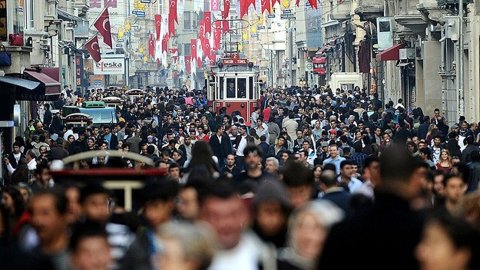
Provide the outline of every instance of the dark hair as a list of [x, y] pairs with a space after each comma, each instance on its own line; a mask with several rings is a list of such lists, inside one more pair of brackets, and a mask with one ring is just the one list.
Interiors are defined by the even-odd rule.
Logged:
[[446, 233], [456, 249], [467, 249], [470, 253], [470, 258], [468, 264], [467, 269], [478, 269], [480, 266], [480, 258], [478, 255], [480, 252], [480, 235], [478, 230], [477, 230], [463, 218], [454, 216], [450, 214], [446, 211], [437, 211], [429, 220], [428, 224], [435, 224], [440, 226], [445, 233]]
[[[80, 189], [80, 196], [79, 201], [82, 205], [88, 197], [93, 195], [100, 194], [105, 194], [107, 197], [110, 193], [109, 190], [108, 190], [102, 185], [98, 183], [90, 183]], [[97, 182], [100, 182], [100, 178], [99, 181]]]
[[234, 186], [231, 183], [227, 181], [223, 181], [219, 182], [214, 183], [216, 184], [211, 184], [209, 185], [204, 189], [200, 193], [199, 199], [200, 205], [203, 205], [207, 199], [212, 198], [216, 198], [224, 200], [226, 200], [238, 195], [238, 193]]
[[312, 186], [314, 182], [313, 175], [310, 170], [303, 165], [296, 161], [288, 161], [285, 165], [283, 172], [283, 179], [287, 187], [291, 187]]
[[71, 252], [75, 252], [79, 246], [80, 242], [85, 239], [95, 237], [99, 237], [104, 239], [108, 244], [108, 235], [106, 231], [105, 227], [98, 223], [88, 221], [88, 222], [76, 224], [73, 228], [69, 244], [69, 249]]
[[324, 184], [325, 186], [330, 187], [337, 185], [337, 179], [336, 175], [335, 170], [330, 170], [330, 169], [328, 170], [324, 170], [321, 175], [320, 178], [320, 182]]
[[368, 168], [369, 167], [375, 162], [379, 162], [379, 158], [373, 155], [369, 155], [369, 156], [365, 158], [364, 163], [364, 168]]
[[60, 215], [64, 215], [67, 213], [68, 207], [68, 201], [66, 196], [64, 190], [60, 188], [55, 187], [53, 188], [47, 189], [43, 189], [36, 192], [33, 197], [50, 196], [54, 198], [55, 202], [55, 208]]
[[[20, 217], [23, 213], [26, 207], [26, 206], [20, 191], [16, 188], [12, 186], [8, 186], [3, 192], [9, 194], [11, 197], [13, 201], [14, 207], [14, 212], [12, 213], [16, 218]], [[7, 219], [9, 218], [7, 217], [3, 217]]]
[[405, 148], [398, 145], [392, 145], [384, 150], [381, 156], [380, 161], [381, 166], [380, 168], [380, 172], [383, 182], [394, 181], [398, 181], [407, 182], [410, 178], [413, 173], [418, 167], [423, 162], [419, 159], [411, 156]]
[[147, 183], [142, 190], [140, 200], [141, 205], [144, 205], [149, 202], [159, 200], [165, 202], [173, 199], [178, 195], [179, 186], [177, 182], [169, 180], [165, 178], [157, 178], [151, 179]]

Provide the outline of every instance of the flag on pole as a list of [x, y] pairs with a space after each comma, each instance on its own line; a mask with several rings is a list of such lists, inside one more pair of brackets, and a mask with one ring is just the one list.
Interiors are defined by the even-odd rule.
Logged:
[[230, 9], [230, 0], [224, 0], [223, 4], [222, 17], [224, 19], [228, 19], [228, 17]]
[[161, 31], [162, 17], [160, 14], [156, 14], [158, 15], [155, 15], [155, 28], [156, 36], [156, 40], [159, 40], [160, 38]]
[[95, 27], [103, 37], [103, 42], [111, 48], [113, 47], [111, 33], [111, 28], [109, 19], [109, 15], [108, 8], [105, 8], [98, 18], [96, 20], [94, 24]]
[[92, 58], [95, 62], [99, 62], [102, 58], [101, 57], [100, 49], [97, 36], [94, 36], [87, 41], [84, 46], [85, 48], [90, 54]]

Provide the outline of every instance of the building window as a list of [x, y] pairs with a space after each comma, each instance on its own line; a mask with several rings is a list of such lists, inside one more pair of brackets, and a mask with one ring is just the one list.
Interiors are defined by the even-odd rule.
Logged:
[[191, 46], [190, 46], [191, 44], [189, 43], [187, 44], [183, 44], [183, 50], [182, 54], [186, 56], [191, 55]]
[[25, 16], [25, 28], [28, 29], [34, 29], [34, 19], [35, 1], [33, 0], [25, 0], [25, 11], [24, 11], [26, 15]]
[[197, 15], [195, 12], [187, 11], [184, 14], [184, 30], [193, 30], [197, 29]]

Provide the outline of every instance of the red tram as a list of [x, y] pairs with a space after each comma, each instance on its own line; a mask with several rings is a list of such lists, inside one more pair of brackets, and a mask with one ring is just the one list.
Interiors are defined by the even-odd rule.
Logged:
[[259, 67], [250, 62], [246, 58], [241, 58], [237, 51], [232, 53], [227, 53], [217, 62], [215, 66], [211, 66], [207, 71], [206, 81], [207, 93], [207, 97], [209, 101], [209, 105], [213, 106], [214, 109], [217, 113], [221, 108], [225, 108], [228, 114], [238, 111], [244, 119], [249, 119], [249, 117], [258, 103], [260, 95], [260, 87], [258, 82], [259, 72]]

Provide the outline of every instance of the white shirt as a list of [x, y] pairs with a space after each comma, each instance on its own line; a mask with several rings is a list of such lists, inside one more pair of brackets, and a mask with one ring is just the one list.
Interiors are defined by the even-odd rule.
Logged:
[[[31, 171], [36, 170], [37, 164], [35, 159], [32, 159], [31, 161], [27, 163], [28, 170]], [[10, 175], [11, 174], [15, 171], [15, 170], [10, 163], [8, 163], [7, 168], [7, 169]]]
[[241, 140], [240, 141], [238, 146], [237, 147], [236, 155], [239, 156], [243, 157], [244, 156], [243, 152], [247, 144], [246, 136], [242, 136]]
[[216, 253], [208, 270], [258, 270], [259, 256], [261, 252], [257, 242], [253, 237], [248, 234], [244, 234], [241, 239], [237, 246], [229, 250], [221, 250]]

